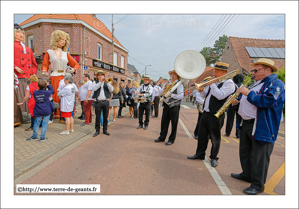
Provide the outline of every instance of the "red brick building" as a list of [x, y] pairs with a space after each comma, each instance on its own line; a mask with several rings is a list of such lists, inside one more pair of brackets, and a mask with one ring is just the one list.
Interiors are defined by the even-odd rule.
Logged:
[[[87, 14], [36, 14], [20, 24], [25, 31], [26, 37], [25, 43], [34, 51], [36, 57], [38, 56], [42, 57], [49, 48], [50, 50], [50, 39], [52, 32], [58, 29], [68, 33], [70, 37], [69, 53], [74, 57], [79, 64], [78, 72], [74, 77], [74, 81], [83, 80], [83, 73], [89, 73], [92, 79], [94, 76], [94, 71], [101, 69], [108, 72], [108, 78], [112, 78], [118, 82], [123, 81], [126, 83], [133, 78], [132, 74], [127, 70], [128, 58], [128, 51], [114, 36], [112, 41], [112, 34], [106, 26], [101, 21], [97, 19], [95, 15]], [[39, 78], [44, 77], [39, 70], [37, 74]], [[39, 69], [41, 68], [42, 60], [38, 60]]]
[[228, 63], [229, 67], [228, 71], [239, 69], [243, 70], [244, 73], [248, 73], [252, 68], [250, 64], [257, 61], [260, 58], [265, 58], [270, 59], [274, 61], [274, 65], [279, 69], [284, 68], [285, 66], [284, 50], [285, 46], [285, 40], [256, 39], [248, 38], [229, 37], [224, 50], [221, 58], [221, 62]]

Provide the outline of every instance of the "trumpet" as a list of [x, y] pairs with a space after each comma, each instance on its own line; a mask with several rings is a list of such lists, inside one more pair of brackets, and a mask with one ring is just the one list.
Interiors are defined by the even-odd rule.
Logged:
[[[195, 83], [195, 86], [192, 87], [185, 90], [185, 91], [190, 90], [191, 90], [192, 93], [193, 91], [193, 90], [201, 88], [203, 86], [209, 85], [214, 82], [216, 81], [216, 83], [232, 78], [236, 75], [240, 73], [240, 70], [236, 70], [232, 71], [224, 75], [217, 78], [210, 79], [201, 83]], [[166, 103], [169, 105], [184, 98], [185, 96], [189, 96], [195, 94], [193, 93], [186, 95], [182, 98], [171, 102], [172, 103]], [[182, 93], [184, 93], [183, 91]]]
[[113, 81], [113, 79], [112, 78], [108, 78], [108, 81], [105, 77], [104, 82], [109, 83], [111, 84]]
[[[214, 114], [218, 119], [225, 111], [234, 100], [238, 97], [240, 93], [239, 92], [235, 92], [231, 97], [231, 98], [227, 100], [219, 110], [218, 110], [216, 114]], [[247, 87], [250, 82], [254, 79], [254, 76], [252, 76], [250, 80], [246, 83], [245, 84], [240, 86], [240, 87], [245, 86], [243, 87]]]

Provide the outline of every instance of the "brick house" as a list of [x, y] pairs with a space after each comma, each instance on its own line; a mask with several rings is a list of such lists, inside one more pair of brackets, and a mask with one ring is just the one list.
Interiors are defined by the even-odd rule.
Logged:
[[257, 61], [260, 58], [265, 58], [270, 59], [274, 61], [274, 65], [279, 69], [284, 68], [285, 66], [284, 50], [285, 48], [285, 40], [256, 39], [248, 38], [229, 37], [229, 38], [224, 49], [223, 54], [221, 58], [221, 62], [228, 63], [229, 67], [228, 71], [232, 71], [237, 69], [241, 69], [245, 74], [248, 74], [252, 68], [250, 64]]
[[138, 81], [139, 84], [141, 80], [141, 78], [140, 73], [138, 71], [135, 66], [128, 63], [127, 65], [128, 69], [130, 69], [132, 71], [133, 75], [133, 81]]
[[50, 39], [52, 32], [58, 29], [68, 33], [70, 37], [70, 44], [68, 52], [70, 53], [79, 64], [78, 72], [74, 77], [74, 81], [83, 80], [83, 73], [89, 73], [92, 79], [94, 76], [94, 71], [101, 69], [104, 71], [108, 72], [108, 78], [112, 78], [118, 82], [123, 81], [127, 84], [129, 80], [133, 79], [132, 73], [127, 70], [128, 51], [114, 36], [112, 45], [112, 34], [106, 26], [92, 14], [36, 14], [31, 17], [20, 24], [25, 31], [26, 37], [25, 44], [31, 47], [36, 57], [42, 58], [38, 60], [39, 70], [37, 74], [38, 78], [44, 78], [40, 70], [43, 56], [48, 49], [50, 49]]

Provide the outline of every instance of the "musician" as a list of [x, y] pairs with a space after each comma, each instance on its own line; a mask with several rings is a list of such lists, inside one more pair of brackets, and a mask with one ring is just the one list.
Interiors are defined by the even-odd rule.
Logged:
[[[148, 129], [149, 119], [151, 104], [151, 96], [153, 92], [153, 88], [150, 84], [150, 77], [146, 75], [141, 79], [144, 81], [144, 84], [138, 87], [137, 92], [136, 90], [136, 95], [140, 97], [146, 98], [147, 99], [143, 102], [140, 101], [139, 112], [139, 126], [136, 128], [138, 129], [143, 128], [143, 123], [144, 125], [144, 130], [146, 130]], [[146, 117], [144, 123], [143, 120], [143, 113], [145, 112]]]
[[160, 95], [161, 87], [158, 86], [156, 81], [154, 81], [153, 84], [153, 90], [152, 101], [154, 108], [154, 113], [155, 113], [153, 117], [151, 118], [156, 118], [158, 117], [159, 107]]
[[[200, 94], [200, 93], [197, 89], [195, 93], [194, 92], [194, 97], [196, 98], [198, 109], [198, 118], [195, 130], [194, 131], [194, 137], [197, 141], [198, 139], [199, 131], [198, 133], [199, 123], [202, 115], [202, 111], [204, 100]], [[211, 79], [211, 76], [204, 78], [204, 82], [205, 82]]]
[[109, 100], [111, 96], [111, 94], [114, 90], [113, 86], [109, 83], [106, 82], [105, 77], [107, 73], [102, 70], [98, 70], [97, 73], [97, 80], [92, 83], [92, 89], [94, 92], [93, 96], [91, 97], [95, 99], [95, 110], [96, 118], [95, 127], [96, 131], [93, 136], [94, 137], [95, 137], [100, 134], [100, 122], [101, 112], [103, 109], [103, 133], [106, 135], [110, 135], [107, 131], [108, 123], [108, 119], [107, 121], [109, 109]]
[[272, 60], [262, 58], [257, 60], [257, 62], [251, 64], [254, 68], [252, 72], [255, 82], [247, 88], [242, 87], [236, 91], [242, 94], [240, 101], [234, 100], [232, 104], [239, 104], [238, 114], [242, 117], [242, 125], [240, 137], [239, 155], [242, 171], [239, 175], [232, 172], [231, 177], [241, 180], [246, 181], [251, 183], [250, 187], [243, 190], [244, 193], [254, 195], [264, 191], [264, 185], [266, 181], [270, 158], [277, 136], [282, 114], [282, 110], [285, 99], [284, 83], [281, 80], [277, 79], [277, 75], [272, 72], [278, 72]]
[[[180, 84], [172, 93], [168, 98], [164, 100], [163, 105], [163, 110], [161, 124], [161, 130], [160, 135], [156, 140], [155, 138], [155, 142], [164, 142], [166, 138], [170, 121], [171, 121], [172, 126], [172, 130], [168, 140], [165, 145], [170, 145], [174, 143], [176, 137], [178, 121], [179, 119], [179, 114], [181, 99], [184, 97], [183, 92], [184, 91], [183, 84]], [[180, 78], [175, 71], [175, 70], [168, 72], [170, 76], [171, 80], [170, 79], [169, 84], [174, 82], [178, 82]], [[179, 100], [169, 105], [166, 103], [169, 103], [175, 101], [175, 100]], [[163, 89], [163, 91], [166, 86], [168, 85], [166, 84]]]
[[[194, 156], [188, 156], [187, 159], [205, 159], [205, 156], [209, 138], [211, 138], [212, 146], [210, 155], [211, 163], [211, 167], [216, 167], [218, 164], [217, 160], [219, 159], [217, 156], [219, 152], [221, 139], [221, 129], [223, 125], [224, 121], [225, 114], [223, 114], [218, 118], [214, 115], [222, 106], [226, 101], [229, 96], [234, 92], [235, 88], [234, 82], [230, 79], [216, 83], [217, 79], [213, 80], [205, 91], [203, 86], [199, 90], [201, 96], [205, 98], [204, 106], [204, 110], [199, 126], [199, 133], [201, 133], [198, 137], [198, 141], [196, 153]], [[214, 67], [213, 77], [218, 78], [225, 75], [228, 69], [229, 65], [218, 61]]]

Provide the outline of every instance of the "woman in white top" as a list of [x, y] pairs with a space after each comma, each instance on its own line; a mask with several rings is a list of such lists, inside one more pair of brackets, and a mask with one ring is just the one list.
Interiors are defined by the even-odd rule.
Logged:
[[[70, 65], [73, 69], [68, 71], [68, 73], [76, 73], [79, 68], [79, 65], [72, 57], [67, 51], [69, 46], [69, 35], [63, 31], [59, 30], [55, 30], [51, 35], [51, 40], [50, 45], [52, 49], [47, 50], [45, 54], [44, 59], [42, 66], [42, 73], [48, 76], [50, 73], [50, 78], [52, 81], [52, 85], [54, 90], [53, 99], [54, 102], [60, 103], [59, 97], [57, 95], [57, 89], [59, 85], [59, 81], [63, 79], [66, 73], [67, 65]], [[54, 114], [56, 118], [60, 118], [60, 108]]]
[[71, 83], [73, 83], [73, 79], [71, 75], [69, 74], [64, 77], [65, 86], [64, 87], [61, 91], [58, 92], [58, 96], [60, 97], [61, 101], [61, 117], [64, 117], [65, 119], [65, 126], [66, 124], [65, 131], [64, 131], [60, 133], [61, 135], [68, 134], [70, 133], [68, 132], [74, 132], [73, 126], [74, 122], [72, 115], [73, 109], [74, 109], [75, 89], [74, 85]]

